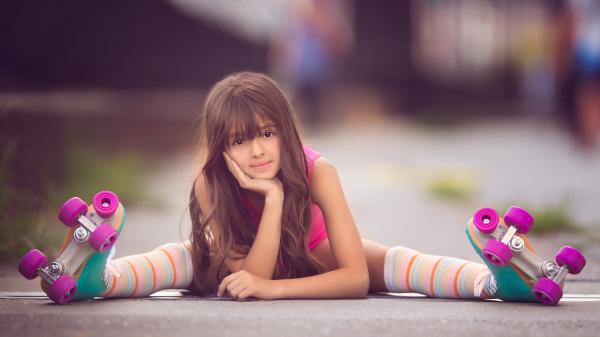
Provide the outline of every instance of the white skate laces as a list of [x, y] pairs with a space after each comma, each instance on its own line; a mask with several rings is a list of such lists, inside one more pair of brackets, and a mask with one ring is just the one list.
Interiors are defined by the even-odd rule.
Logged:
[[103, 282], [106, 289], [107, 287], [107, 289], [111, 286], [110, 282], [112, 278], [112, 273], [107, 270], [109, 269], [105, 269], [103, 273]]
[[489, 270], [483, 272], [475, 279], [474, 284], [474, 297], [481, 297], [482, 291], [486, 291], [484, 292], [491, 297], [496, 293], [497, 289], [497, 284], [495, 278]]
[[103, 281], [106, 288], [108, 288], [112, 285], [113, 277], [119, 278], [121, 276], [119, 272], [114, 268], [110, 262], [115, 254], [116, 252], [115, 246], [113, 246], [110, 252], [107, 260], [106, 267], [103, 273]]
[[492, 273], [490, 272], [488, 280], [488, 282], [486, 282], [485, 287], [486, 292], [491, 296], [495, 294], [497, 291], [497, 283]]
[[119, 278], [122, 275], [109, 263], [107, 263], [105, 269], [103, 273], [103, 281], [106, 288], [108, 288], [112, 285], [113, 277]]

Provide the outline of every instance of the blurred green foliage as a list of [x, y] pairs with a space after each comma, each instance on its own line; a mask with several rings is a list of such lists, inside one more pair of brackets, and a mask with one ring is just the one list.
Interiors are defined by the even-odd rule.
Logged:
[[474, 173], [464, 169], [448, 169], [438, 174], [428, 182], [427, 190], [433, 195], [440, 198], [448, 200], [465, 201], [471, 199], [478, 189], [478, 180]]
[[[541, 235], [559, 232], [574, 231], [580, 231], [583, 229], [570, 212], [568, 203], [563, 201], [563, 202], [541, 206], [535, 206], [524, 204], [519, 204], [518, 206], [528, 211], [533, 217], [535, 222], [529, 234], [537, 234]], [[501, 217], [512, 205], [507, 204], [501, 208], [496, 209], [499, 213]]]
[[10, 173], [8, 168], [10, 159], [15, 155], [17, 147], [17, 139], [11, 139], [0, 154], [0, 220], [0, 259], [12, 259], [23, 253], [27, 247], [31, 247], [35, 246], [43, 250], [48, 250], [53, 244], [55, 247], [59, 239], [53, 231], [49, 231], [46, 223], [40, 220], [40, 213], [28, 211], [28, 205], [32, 204], [32, 200], [37, 197], [23, 193], [19, 193], [10, 183]]
[[562, 204], [555, 206], [550, 206], [528, 209], [528, 210], [536, 220], [531, 232], [535, 234], [543, 234], [564, 231], [578, 231], [580, 228], [576, 221], [570, 213], [566, 204]]
[[[428, 183], [427, 188], [430, 193], [436, 197], [452, 201], [471, 201], [479, 188], [477, 173], [462, 169], [445, 169], [432, 178]], [[535, 219], [535, 223], [531, 232], [535, 234], [541, 234], [552, 233], [562, 231], [578, 231], [582, 228], [570, 213], [568, 203], [564, 201], [557, 204], [538, 207], [520, 206], [530, 212]], [[501, 208], [495, 208], [502, 215], [511, 205]]]
[[50, 199], [59, 202], [58, 207], [65, 201], [74, 196], [78, 196], [90, 204], [92, 198], [99, 190], [111, 190], [117, 194], [121, 202], [129, 206], [133, 204], [146, 201], [149, 197], [144, 192], [142, 188], [144, 184], [148, 165], [143, 157], [138, 153], [127, 151], [123, 151], [107, 154], [99, 154], [72, 142], [68, 148], [65, 163], [65, 173], [66, 181], [63, 186], [52, 182], [47, 184], [45, 188]]
[[9, 163], [17, 151], [17, 139], [12, 139], [0, 154], [0, 260], [12, 260], [20, 258], [29, 249], [36, 248], [41, 250], [48, 256], [55, 256], [67, 230], [58, 219], [58, 212], [65, 201], [74, 196], [78, 196], [89, 204], [94, 194], [101, 190], [110, 190], [116, 193], [122, 203], [128, 206], [145, 201], [151, 201], [156, 204], [143, 190], [145, 179], [142, 175], [147, 174], [147, 161], [140, 153], [119, 151], [118, 153], [100, 154], [74, 142], [66, 150], [65, 161], [63, 165], [65, 182], [47, 181], [43, 187], [41, 195], [21, 191], [11, 184]]

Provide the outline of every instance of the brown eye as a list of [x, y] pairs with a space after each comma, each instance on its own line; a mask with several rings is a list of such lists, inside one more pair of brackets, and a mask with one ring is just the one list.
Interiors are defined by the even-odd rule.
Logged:
[[243, 143], [243, 139], [239, 138], [236, 138], [233, 143], [232, 145], [241, 145]]
[[273, 132], [271, 131], [266, 131], [264, 134], [264, 136], [268, 138], [272, 136], [273, 134]]

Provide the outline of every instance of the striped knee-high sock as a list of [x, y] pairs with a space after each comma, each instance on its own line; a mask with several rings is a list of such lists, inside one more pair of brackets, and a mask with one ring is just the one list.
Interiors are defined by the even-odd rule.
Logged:
[[423, 254], [415, 250], [398, 246], [388, 248], [385, 256], [384, 269], [384, 277], [386, 288], [391, 292], [417, 292], [431, 297], [454, 298], [490, 298], [493, 294], [484, 287], [492, 275], [486, 265], [455, 258]]
[[170, 243], [161, 246], [152, 251], [145, 254], [133, 255], [110, 261], [107, 264], [106, 284], [108, 288], [99, 296], [108, 298], [117, 297], [143, 297], [164, 289], [183, 289], [188, 287], [192, 281], [193, 272], [191, 254], [183, 243]]

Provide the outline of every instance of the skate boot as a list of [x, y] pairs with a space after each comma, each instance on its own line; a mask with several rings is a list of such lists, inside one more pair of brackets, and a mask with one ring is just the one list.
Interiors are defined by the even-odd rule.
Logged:
[[535, 251], [525, 235], [533, 227], [534, 219], [527, 211], [514, 205], [505, 214], [502, 219], [493, 208], [483, 208], [478, 210], [467, 225], [466, 232], [472, 246], [487, 265], [492, 273], [496, 282], [495, 297], [507, 301], [540, 302], [547, 305], [556, 305], [563, 296], [564, 279], [567, 273], [574, 274], [580, 273], [586, 264], [584, 256], [576, 249], [569, 246], [562, 247], [555, 256], [555, 260], [542, 259]]
[[94, 298], [106, 289], [104, 277], [105, 267], [111, 251], [125, 222], [125, 210], [115, 193], [108, 191], [101, 191], [94, 196], [92, 204], [88, 206], [84, 201], [77, 197], [70, 198], [62, 207], [59, 213], [59, 218], [69, 229], [63, 244], [54, 260], [50, 261], [43, 253], [35, 248], [24, 255], [19, 265], [19, 272], [28, 279], [32, 279], [37, 276], [41, 276], [41, 287], [51, 300], [58, 304], [63, 304], [73, 300]]

